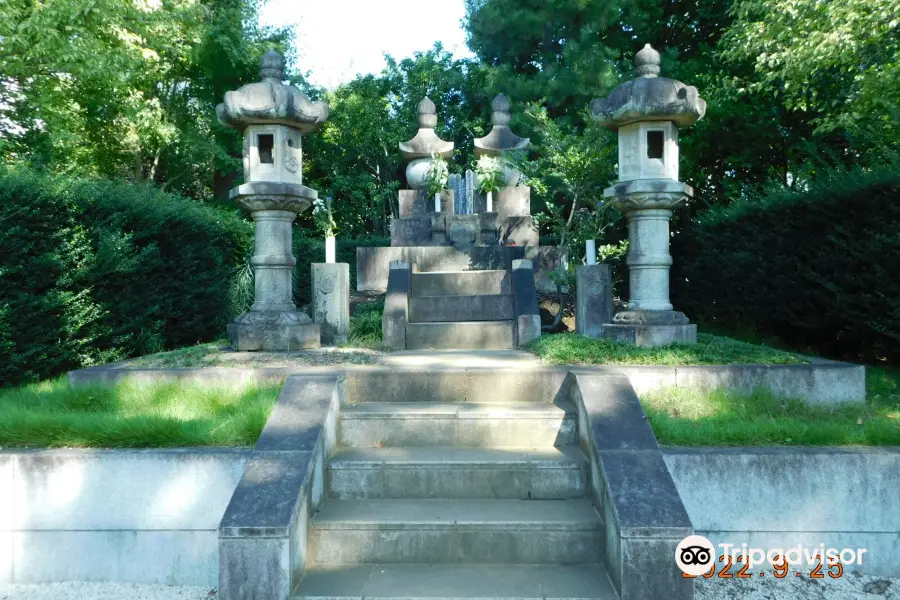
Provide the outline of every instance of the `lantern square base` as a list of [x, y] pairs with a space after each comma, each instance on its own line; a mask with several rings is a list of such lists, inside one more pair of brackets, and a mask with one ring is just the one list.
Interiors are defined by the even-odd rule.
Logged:
[[236, 322], [228, 325], [228, 336], [232, 347], [239, 351], [289, 352], [320, 347], [320, 325], [316, 323], [279, 323], [272, 319], [245, 319], [250, 313], [241, 317], [246, 322]]
[[676, 343], [683, 344], [697, 344], [697, 328], [696, 324], [678, 325], [643, 325], [621, 324], [607, 324], [602, 326], [602, 337], [615, 341], [627, 342], [642, 347], [658, 347]]

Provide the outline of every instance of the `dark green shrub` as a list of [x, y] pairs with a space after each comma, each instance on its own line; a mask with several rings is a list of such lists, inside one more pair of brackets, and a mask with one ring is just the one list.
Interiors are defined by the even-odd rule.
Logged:
[[734, 203], [729, 208], [704, 212], [673, 238], [672, 303], [692, 318], [720, 330], [750, 329], [765, 336], [774, 336], [794, 348], [809, 349], [826, 356], [870, 362], [881, 360], [900, 362], [900, 169], [886, 168], [877, 172], [838, 172], [824, 176], [803, 191], [779, 190]]
[[350, 317], [350, 329], [348, 337], [348, 341], [351, 345], [376, 348], [381, 346], [383, 339], [382, 319], [384, 310], [384, 299], [361, 303]]
[[252, 226], [234, 211], [225, 211], [144, 186], [46, 176], [19, 169], [0, 169], [0, 385], [46, 378], [76, 367], [207, 341], [220, 337], [234, 311], [232, 284], [236, 267], [242, 263], [252, 243]]

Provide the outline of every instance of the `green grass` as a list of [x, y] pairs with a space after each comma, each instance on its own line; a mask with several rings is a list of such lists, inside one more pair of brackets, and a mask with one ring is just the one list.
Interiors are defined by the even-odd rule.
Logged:
[[761, 345], [752, 344], [721, 336], [700, 333], [696, 345], [674, 345], [658, 348], [645, 348], [622, 342], [591, 338], [576, 334], [544, 335], [530, 345], [530, 350], [544, 361], [556, 364], [624, 364], [647, 365], [695, 365], [718, 364], [801, 364], [809, 362], [795, 354]]
[[681, 388], [665, 388], [641, 395], [641, 401], [660, 444], [676, 446], [730, 446], [799, 445], [820, 446], [871, 445], [900, 446], [900, 370], [867, 366], [867, 400], [864, 406], [843, 406], [830, 409], [807, 406], [802, 401], [779, 398], [769, 393], [760, 392], [749, 395], [719, 390], [711, 393]]
[[64, 378], [0, 391], [0, 447], [41, 447], [144, 448], [202, 446], [253, 446], [257, 440], [280, 390], [281, 385], [251, 386], [215, 386], [186, 383], [137, 384], [133, 383], [70, 389]]

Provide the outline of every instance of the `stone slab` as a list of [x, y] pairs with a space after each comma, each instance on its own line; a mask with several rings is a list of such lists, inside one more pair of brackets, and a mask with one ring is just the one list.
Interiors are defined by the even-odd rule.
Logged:
[[577, 565], [476, 565], [442, 564], [429, 565], [413, 564], [378, 564], [374, 565], [342, 565], [316, 567], [302, 584], [296, 596], [297, 600], [319, 600], [340, 598], [350, 600], [368, 598], [382, 600], [419, 599], [463, 600], [499, 600], [503, 599], [536, 600], [578, 599], [583, 600], [618, 600], [602, 565], [597, 564]]
[[312, 320], [320, 326], [321, 341], [328, 344], [336, 345], [346, 343], [350, 325], [350, 284], [349, 263], [313, 263], [311, 267], [312, 271], [311, 285], [312, 289]]
[[166, 585], [216, 586], [218, 570], [217, 536], [215, 530], [160, 531], [140, 530], [57, 531], [18, 531], [9, 533], [12, 543], [14, 583], [25, 584], [71, 581], [108, 581]]
[[318, 348], [320, 344], [320, 326], [315, 323], [305, 323], [289, 325], [257, 325], [241, 323], [232, 323], [227, 326], [228, 337], [233, 347], [240, 351], [294, 351], [311, 348]]
[[498, 349], [507, 349], [516, 347], [515, 325], [513, 321], [471, 321], [469, 322], [439, 323], [408, 323], [406, 327], [406, 348], [411, 349], [445, 349], [449, 348]]
[[408, 262], [398, 260], [391, 262], [390, 273], [385, 301], [385, 306], [382, 318], [382, 330], [383, 344], [390, 349], [406, 349], [406, 326], [409, 319], [409, 303], [413, 274], [412, 265]]
[[288, 378], [283, 387], [255, 447], [256, 451], [286, 451], [315, 452], [325, 437], [328, 424], [327, 414], [337, 410], [339, 405], [339, 390], [345, 376], [341, 374], [323, 374]]
[[595, 338], [602, 338], [602, 326], [611, 323], [613, 314], [612, 285], [611, 269], [609, 265], [603, 264], [581, 265], [575, 267], [576, 279], [576, 332], [580, 334]]
[[392, 260], [401, 260], [415, 264], [420, 272], [509, 269], [513, 259], [524, 258], [534, 261], [537, 288], [541, 290], [555, 291], [555, 285], [545, 274], [557, 268], [558, 261], [556, 248], [535, 246], [474, 246], [463, 251], [450, 246], [418, 246], [414, 247], [357, 247], [357, 290], [384, 292], [387, 287], [389, 266]]
[[44, 583], [73, 580], [90, 581], [121, 581], [152, 584], [216, 586], [217, 576], [216, 528], [250, 453], [244, 449], [190, 450], [17, 450], [0, 453], [0, 568], [0, 580], [9, 583]]
[[416, 297], [489, 295], [508, 294], [512, 292], [512, 282], [507, 270], [467, 270], [463, 271], [419, 272], [414, 274], [412, 278], [412, 295]]
[[682, 325], [642, 325], [606, 324], [601, 327], [602, 337], [621, 342], [625, 342], [644, 347], [659, 347], [671, 344], [697, 344], [697, 328], [696, 324]]
[[510, 294], [490, 294], [492, 295], [440, 296], [423, 296], [409, 298], [409, 315], [411, 323], [424, 322], [485, 321], [495, 321], [510, 320], [515, 317], [514, 297]]

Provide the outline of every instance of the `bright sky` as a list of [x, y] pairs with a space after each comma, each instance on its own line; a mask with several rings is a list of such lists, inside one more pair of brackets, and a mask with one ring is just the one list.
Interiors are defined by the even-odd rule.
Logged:
[[463, 0], [268, 0], [261, 12], [261, 24], [295, 26], [299, 71], [310, 71], [311, 83], [330, 88], [352, 79], [358, 73], [378, 73], [385, 66], [383, 54], [389, 54], [398, 60], [409, 57], [416, 51], [429, 50], [437, 40], [457, 57], [470, 56], [461, 23], [465, 13]]

